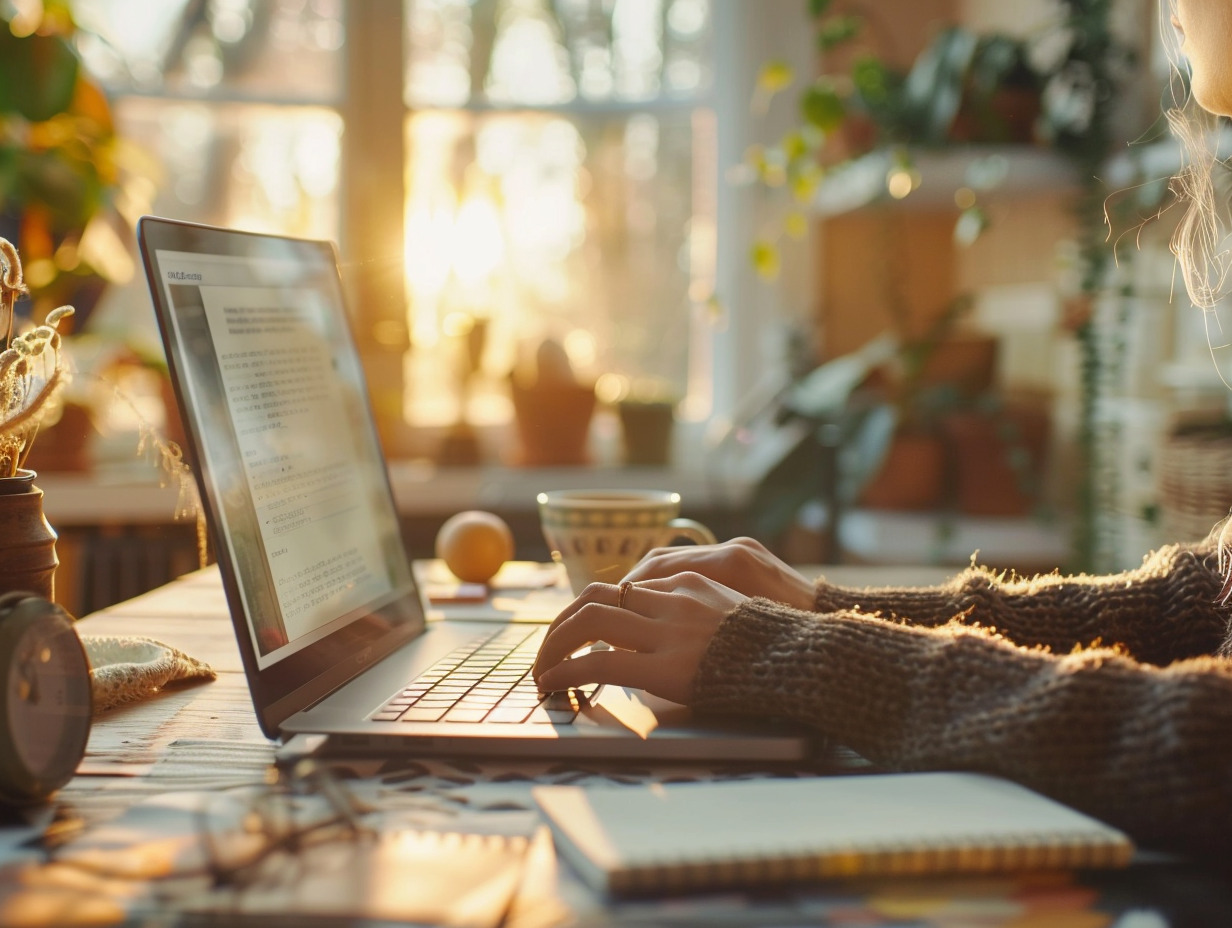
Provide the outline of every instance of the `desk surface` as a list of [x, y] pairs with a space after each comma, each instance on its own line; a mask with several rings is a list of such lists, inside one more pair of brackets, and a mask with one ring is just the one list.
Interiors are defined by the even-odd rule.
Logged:
[[[756, 900], [739, 894], [620, 904], [598, 900], [551, 858], [550, 848], [524, 873], [521, 890], [504, 924], [524, 928], [577, 924], [742, 924], [785, 923], [887, 925], [1033, 925], [1130, 926], [1118, 914], [1133, 909], [1156, 911], [1164, 918], [1143, 924], [1232, 924], [1232, 891], [1223, 879], [1183, 862], [1149, 862], [1123, 872], [1038, 879], [935, 880], [818, 887]], [[77, 775], [58, 796], [61, 819], [74, 817], [89, 830], [115, 820], [135, 804], [173, 791], [214, 791], [263, 783], [278, 747], [261, 735], [251, 706], [217, 573], [209, 568], [81, 620], [82, 634], [150, 635], [212, 664], [219, 673], [214, 682], [171, 688], [144, 703], [106, 713], [95, 721], [86, 757]], [[481, 763], [441, 759], [428, 761], [365, 761], [348, 764], [349, 782], [367, 801], [416, 814], [463, 820], [469, 815], [534, 817], [528, 788], [542, 782], [621, 783], [738, 776], [785, 775], [788, 771], [752, 768], [715, 770], [680, 765], [638, 769], [508, 761]], [[933, 581], [944, 574], [912, 568], [909, 574], [889, 568], [834, 568], [826, 571], [835, 581], [857, 585]], [[3, 889], [0, 882], [0, 924], [10, 924]]]

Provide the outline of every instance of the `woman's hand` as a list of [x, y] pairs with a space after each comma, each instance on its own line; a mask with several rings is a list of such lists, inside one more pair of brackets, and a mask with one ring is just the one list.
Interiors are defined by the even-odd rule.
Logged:
[[762, 597], [803, 610], [813, 610], [816, 599], [814, 584], [771, 553], [759, 542], [746, 536], [719, 544], [700, 546], [680, 546], [653, 549], [624, 578], [641, 584], [645, 581], [660, 579], [687, 572], [695, 572], [747, 597]]
[[[641, 689], [682, 704], [689, 700], [702, 656], [721, 621], [749, 597], [697, 573], [687, 572], [617, 585], [596, 583], [589, 586], [550, 626], [532, 672], [541, 690], [554, 691], [591, 683], [609, 683]], [[599, 640], [610, 644], [613, 650], [596, 650], [571, 658], [572, 653]]]

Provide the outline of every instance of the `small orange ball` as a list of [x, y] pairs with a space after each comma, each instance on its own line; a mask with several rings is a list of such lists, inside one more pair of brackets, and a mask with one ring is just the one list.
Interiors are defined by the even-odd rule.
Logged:
[[493, 577], [505, 562], [514, 558], [514, 538], [508, 524], [497, 515], [484, 511], [470, 510], [461, 512], [447, 519], [438, 531], [435, 542], [436, 554], [460, 581], [472, 583], [485, 583]]

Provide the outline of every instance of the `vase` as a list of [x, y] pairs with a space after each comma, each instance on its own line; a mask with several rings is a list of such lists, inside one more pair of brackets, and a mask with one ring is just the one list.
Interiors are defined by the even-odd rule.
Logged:
[[0, 594], [15, 591], [30, 592], [54, 602], [54, 577], [58, 562], [55, 546], [57, 535], [46, 519], [43, 510], [43, 491], [32, 484], [37, 475], [31, 470], [20, 470], [16, 476], [0, 477]]

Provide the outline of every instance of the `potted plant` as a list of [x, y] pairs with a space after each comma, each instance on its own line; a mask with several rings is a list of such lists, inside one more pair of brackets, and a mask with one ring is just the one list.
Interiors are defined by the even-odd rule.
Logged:
[[589, 440], [590, 425], [596, 402], [594, 384], [577, 376], [563, 346], [555, 338], [545, 338], [535, 350], [533, 362], [520, 363], [510, 375], [510, 391], [514, 409], [517, 445], [513, 453], [513, 463], [517, 466], [535, 467], [584, 465], [590, 463]]
[[[1065, 314], [1077, 339], [1082, 367], [1076, 439], [1080, 456], [1072, 566], [1080, 571], [1109, 566], [1101, 553], [1099, 485], [1116, 465], [1108, 457], [1098, 424], [1114, 343], [1091, 312], [1092, 296], [1105, 285], [1112, 252], [1105, 225], [1108, 194], [1102, 178], [1118, 137], [1112, 126], [1134, 63], [1132, 53], [1115, 37], [1110, 0], [1062, 0], [1052, 27], [1024, 40], [1001, 34], [976, 34], [959, 26], [941, 30], [907, 68], [896, 67], [866, 41], [882, 29], [878, 4], [859, 0], [807, 0], [822, 57], [822, 73], [811, 78], [799, 95], [799, 123], [774, 146], [755, 151], [748, 174], [764, 186], [794, 199], [780, 230], [758, 240], [753, 247], [753, 264], [764, 277], [773, 278], [781, 262], [778, 250], [782, 235], [807, 226], [807, 213], [824, 179], [857, 164], [860, 157], [875, 150], [888, 158], [889, 167], [872, 172], [885, 198], [909, 195], [920, 180], [912, 161], [918, 150], [960, 144], [1023, 142], [1050, 148], [1070, 160], [1080, 189], [1074, 201], [1080, 257], [1080, 292]], [[960, 244], [971, 244], [982, 232], [988, 221], [972, 183], [960, 207], [954, 236]], [[793, 83], [791, 70], [769, 61], [758, 80], [761, 100]], [[806, 496], [815, 493], [826, 467], [824, 456], [799, 469]], [[1040, 431], [1034, 410], [1024, 418], [1021, 436]], [[970, 420], [996, 418], [986, 410], [967, 409]], [[830, 421], [827, 434], [853, 437]], [[1010, 452], [1019, 462], [1026, 459], [1017, 447]], [[881, 462], [880, 452], [865, 461]], [[828, 458], [840, 460], [832, 447]]]
[[[823, 506], [822, 560], [839, 555], [837, 532], [844, 511], [852, 506], [988, 516], [1026, 515], [1037, 508], [1041, 489], [1037, 476], [1047, 450], [1050, 419], [1041, 406], [1002, 396], [986, 378], [988, 340], [938, 342], [924, 364], [903, 381], [904, 359], [916, 357], [925, 346], [886, 333], [849, 354], [827, 361], [795, 380], [732, 433], [750, 435], [749, 441], [775, 450], [756, 478], [747, 509], [754, 533], [773, 542], [788, 536], [805, 508], [816, 502]], [[963, 352], [972, 349], [972, 363], [949, 368], [946, 349], [956, 346]]]
[[[109, 281], [128, 279], [134, 266], [127, 243], [132, 234], [125, 216], [137, 216], [144, 208], [144, 170], [139, 153], [117, 134], [106, 95], [84, 71], [72, 43], [77, 28], [67, 3], [46, 3], [29, 15], [0, 16], [0, 234], [11, 240], [23, 256], [25, 282], [32, 305], [31, 316], [40, 321], [52, 308], [70, 303], [78, 309], [72, 324], [81, 327]], [[115, 205], [122, 201], [128, 205], [123, 212]]]
[[[798, 206], [787, 213], [780, 233], [790, 235], [806, 221], [800, 211], [812, 203], [823, 180], [876, 149], [891, 152], [893, 169], [886, 174], [884, 194], [901, 199], [917, 183], [912, 151], [946, 146], [1036, 142], [1048, 77], [1033, 66], [1027, 41], [1001, 33], [980, 34], [956, 24], [939, 30], [906, 69], [894, 66], [862, 39], [883, 29], [876, 4], [808, 0], [824, 70], [801, 90], [798, 101], [799, 123], [770, 148], [753, 150], [749, 173], [767, 188], [786, 190]], [[758, 81], [759, 105], [794, 83], [792, 68], [775, 60], [765, 64]], [[760, 238], [753, 246], [753, 264], [765, 278], [773, 278], [780, 263], [778, 240], [772, 235]], [[982, 209], [973, 199], [960, 213], [955, 235], [969, 245], [985, 226]], [[839, 63], [833, 68], [826, 63], [829, 56]]]
[[23, 467], [41, 422], [53, 405], [67, 375], [57, 325], [74, 312], [71, 306], [62, 306], [48, 313], [43, 324], [15, 335], [15, 303], [26, 291], [21, 264], [16, 250], [9, 241], [0, 237], [0, 331], [4, 340], [0, 356], [0, 592], [23, 590], [33, 592], [49, 600], [54, 600], [54, 575], [58, 562], [55, 550], [56, 535], [42, 513], [42, 491], [33, 485], [35, 473]]
[[[38, 475], [25, 465], [41, 426], [57, 410], [70, 370], [58, 326], [73, 315], [75, 308], [65, 305], [47, 313], [43, 323], [17, 332], [16, 301], [27, 292], [18, 251], [7, 239], [0, 240], [0, 381], [0, 593], [24, 589], [54, 601], [54, 574], [59, 562], [54, 548], [57, 536], [42, 512], [42, 491], [33, 484]], [[175, 515], [195, 517], [201, 563], [206, 563], [205, 525], [195, 486], [179, 446], [156, 433], [151, 427], [143, 426], [137, 452], [153, 457], [166, 476], [175, 481], [182, 496]], [[126, 398], [117, 393], [117, 400], [127, 402]]]

